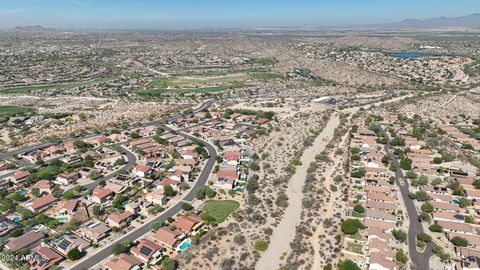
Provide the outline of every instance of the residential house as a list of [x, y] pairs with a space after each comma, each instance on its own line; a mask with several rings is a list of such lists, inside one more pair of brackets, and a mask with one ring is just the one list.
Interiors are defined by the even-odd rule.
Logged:
[[45, 149], [45, 152], [49, 154], [49, 155], [53, 155], [58, 154], [66, 150], [63, 146], [59, 145], [53, 145]]
[[134, 270], [141, 269], [139, 265], [142, 265], [142, 261], [132, 256], [125, 253], [122, 253], [105, 263], [105, 268], [109, 270]]
[[106, 237], [108, 233], [109, 233], [111, 229], [109, 227], [102, 223], [98, 221], [89, 221], [81, 226], [76, 232], [77, 234], [94, 242], [97, 242]]
[[64, 185], [69, 185], [73, 183], [78, 179], [79, 179], [80, 176], [78, 172], [70, 172], [66, 173], [62, 173], [57, 176], [56, 181], [58, 183]]
[[58, 264], [58, 263], [64, 259], [62, 256], [49, 247], [47, 246], [40, 246], [38, 247], [33, 249], [30, 255], [28, 262], [30, 269], [39, 270], [46, 270], [53, 266]]
[[145, 200], [148, 202], [159, 205], [164, 205], [166, 204], [168, 200], [164, 193], [163, 189], [159, 189], [149, 193], [145, 196]]
[[438, 224], [442, 226], [444, 231], [447, 232], [451, 233], [455, 233], [470, 234], [470, 235], [474, 234], [474, 230], [472, 226], [472, 225], [465, 223], [461, 223], [448, 221], [438, 220], [437, 223]]
[[12, 221], [4, 217], [0, 217], [0, 237], [3, 237], [8, 234], [16, 228], [18, 227], [18, 225]]
[[68, 141], [70, 142], [65, 142], [63, 145], [64, 149], [69, 153], [74, 153], [75, 151], [75, 146], [74, 141]]
[[58, 200], [56, 197], [51, 194], [47, 195], [36, 199], [31, 202], [25, 204], [25, 208], [35, 213], [38, 213], [44, 210]]
[[32, 186], [32, 189], [37, 188], [39, 189], [40, 194], [48, 194], [52, 193], [52, 185], [50, 181], [51, 180], [41, 180], [37, 182]]
[[109, 214], [106, 220], [106, 222], [110, 227], [114, 227], [121, 228], [127, 227], [131, 220], [133, 219], [134, 215], [133, 213], [128, 211], [124, 211], [123, 213], [113, 213]]
[[155, 185], [157, 188], [164, 189], [162, 188], [166, 185], [170, 185], [175, 191], [179, 191], [180, 188], [179, 187], [181, 183], [180, 181], [174, 180], [170, 178], [165, 178], [160, 181], [161, 182], [156, 182]]
[[64, 255], [67, 255], [69, 251], [75, 248], [82, 252], [86, 250], [86, 248], [90, 246], [90, 243], [82, 238], [76, 235], [65, 235], [60, 240], [56, 242], [55, 249]]
[[26, 171], [22, 170], [18, 170], [16, 171], [15, 171], [11, 178], [11, 182], [15, 184], [19, 184], [27, 180], [30, 175], [30, 173]]
[[184, 239], [185, 235], [179, 231], [174, 231], [170, 229], [167, 227], [160, 227], [162, 228], [158, 229], [154, 236], [155, 240], [162, 245], [166, 247], [171, 249], [175, 249], [178, 244]]
[[235, 179], [227, 177], [217, 177], [213, 184], [213, 188], [217, 189], [230, 190], [234, 188], [235, 188], [237, 182]]
[[442, 210], [454, 212], [460, 212], [461, 210], [460, 206], [458, 204], [448, 203], [436, 201], [431, 201], [433, 202], [430, 202], [434, 208], [434, 209], [438, 210]]
[[103, 204], [112, 199], [114, 195], [114, 193], [112, 190], [104, 188], [100, 188], [98, 187], [94, 189], [92, 195], [92, 201], [98, 204]]
[[71, 199], [69, 200], [64, 200], [60, 202], [57, 206], [55, 210], [55, 215], [63, 218], [64, 222], [66, 222], [70, 221], [72, 216], [74, 215], [77, 209], [79, 203], [78, 199]]
[[143, 239], [139, 241], [138, 245], [135, 246], [130, 249], [130, 252], [134, 255], [141, 260], [146, 263], [150, 262], [153, 259], [159, 258], [161, 255], [161, 251], [162, 247], [156, 243], [147, 239]]
[[365, 218], [367, 219], [378, 220], [386, 222], [396, 223], [396, 217], [387, 213], [387, 212], [383, 210], [379, 210], [367, 209], [365, 213]]
[[203, 224], [199, 219], [191, 216], [177, 216], [175, 221], [171, 224], [173, 225], [184, 232], [188, 233], [195, 232], [204, 225]]
[[182, 176], [185, 181], [189, 181], [190, 173], [191, 175], [192, 167], [190, 166], [174, 166], [168, 171], [173, 172], [178, 172], [178, 171], [182, 172]]
[[133, 172], [136, 176], [144, 178], [146, 176], [152, 172], [154, 172], [153, 171], [152, 167], [144, 164], [138, 164], [138, 165], [134, 167]]
[[33, 231], [30, 231], [18, 237], [14, 238], [5, 244], [4, 248], [9, 251], [14, 252], [23, 248], [26, 248], [35, 244], [39, 242], [45, 236], [41, 233]]
[[143, 198], [139, 198], [135, 200], [130, 202], [125, 205], [125, 211], [128, 211], [136, 215], [141, 214], [145, 216], [149, 215], [148, 214], [148, 207], [152, 206], [152, 203], [147, 201]]

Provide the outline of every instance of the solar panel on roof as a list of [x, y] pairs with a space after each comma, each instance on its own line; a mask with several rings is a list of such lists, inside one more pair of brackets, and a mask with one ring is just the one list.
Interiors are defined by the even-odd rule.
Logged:
[[149, 256], [151, 253], [152, 251], [153, 250], [145, 246], [142, 246], [140, 249], [140, 253], [145, 254], [143, 255]]
[[63, 239], [58, 245], [58, 247], [64, 250], [66, 250], [71, 244], [71, 242], [66, 239]]

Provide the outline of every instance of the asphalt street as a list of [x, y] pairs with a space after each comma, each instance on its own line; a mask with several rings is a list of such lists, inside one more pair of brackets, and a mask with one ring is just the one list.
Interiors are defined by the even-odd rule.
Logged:
[[[91, 268], [112, 254], [113, 248], [116, 245], [126, 240], [134, 241], [146, 234], [150, 231], [150, 224], [157, 222], [163, 222], [167, 220], [167, 218], [171, 217], [182, 211], [181, 205], [185, 202], [192, 202], [194, 199], [194, 192], [206, 184], [215, 165], [217, 153], [215, 147], [206, 141], [201, 140], [204, 144], [208, 152], [209, 157], [202, 171], [189, 191], [177, 202], [172, 206], [161, 213], [154, 219], [144, 224], [140, 227], [130, 232], [123, 237], [118, 239], [115, 241], [110, 243], [106, 246], [99, 249], [94, 255], [83, 260], [71, 268], [72, 270], [89, 269]], [[191, 139], [195, 138], [191, 136], [177, 131], [178, 134]]]
[[[177, 134], [193, 140], [194, 139], [202, 141], [209, 155], [205, 165], [202, 171], [193, 185], [183, 196], [178, 202], [158, 215], [153, 219], [118, 239], [101, 248], [97, 249], [95, 254], [80, 261], [70, 269], [76, 270], [81, 269], [89, 269], [91, 268], [112, 254], [113, 247], [117, 244], [125, 240], [134, 241], [146, 234], [150, 231], [150, 224], [157, 222], [164, 222], [170, 217], [174, 216], [182, 210], [181, 205], [185, 202], [193, 202], [195, 191], [206, 184], [215, 165], [217, 154], [215, 147], [208, 142], [181, 132], [177, 130]], [[25, 153], [36, 150], [45, 148], [55, 144], [48, 142], [0, 153], [0, 159], [13, 159], [12, 155]], [[122, 146], [125, 143], [116, 144], [123, 148], [127, 157], [127, 164], [121, 168], [127, 170], [131, 169], [135, 164], [137, 160], [136, 156], [127, 149]], [[107, 180], [116, 176], [116, 172], [114, 172], [94, 182], [84, 185], [85, 188], [92, 189], [96, 187], [101, 180]], [[196, 113], [208, 108], [215, 103], [215, 100], [208, 100], [192, 111], [192, 113]], [[159, 125], [164, 123], [164, 120], [157, 120], [148, 122], [133, 127], [144, 127], [152, 125]], [[167, 119], [166, 122], [174, 121], [185, 115], [179, 115]], [[92, 134], [81, 138], [75, 139], [84, 139], [100, 135], [102, 134]], [[74, 138], [64, 138], [64, 141]]]
[[[385, 131], [381, 129], [385, 137], [388, 138], [385, 147], [385, 152], [389, 153], [392, 162], [397, 168], [395, 172], [396, 184], [399, 186], [401, 195], [402, 196], [409, 219], [408, 236], [408, 240], [409, 254], [411, 261], [415, 268], [413, 269], [424, 270], [429, 270], [429, 262], [430, 258], [433, 254], [433, 242], [426, 243], [426, 247], [423, 253], [418, 252], [416, 248], [416, 235], [425, 231], [424, 230], [422, 224], [418, 221], [419, 215], [412, 199], [409, 198], [409, 186], [408, 181], [403, 174], [402, 169], [400, 168], [398, 160], [391, 149], [393, 149], [390, 144], [390, 140]], [[400, 179], [403, 179], [404, 185], [401, 184]]]

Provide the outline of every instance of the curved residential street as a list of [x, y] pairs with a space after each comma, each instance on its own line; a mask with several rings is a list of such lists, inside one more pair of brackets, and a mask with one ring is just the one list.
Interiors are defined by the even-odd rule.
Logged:
[[[193, 185], [183, 196], [179, 201], [169, 208], [162, 212], [157, 216], [144, 224], [140, 227], [119, 238], [115, 241], [110, 243], [106, 246], [97, 249], [95, 254], [80, 261], [71, 268], [73, 270], [89, 269], [91, 268], [112, 254], [113, 247], [118, 244], [126, 240], [133, 241], [141, 237], [150, 231], [150, 224], [157, 222], [163, 222], [167, 220], [167, 218], [171, 217], [182, 211], [181, 205], [186, 202], [192, 202], [194, 199], [194, 192], [199, 188], [206, 184], [215, 164], [216, 160], [217, 152], [214, 146], [206, 141], [202, 140], [209, 154], [209, 157], [202, 171]], [[195, 138], [185, 133], [178, 132], [179, 135], [192, 139]]]
[[[385, 152], [390, 154], [392, 162], [397, 168], [395, 172], [396, 183], [400, 190], [409, 219], [408, 236], [408, 241], [409, 255], [413, 265], [414, 265], [417, 270], [429, 270], [429, 262], [430, 258], [433, 254], [432, 250], [434, 246], [433, 242], [427, 242], [424, 253], [418, 252], [416, 246], [416, 235], [424, 231], [422, 223], [418, 221], [419, 215], [412, 199], [409, 198], [409, 186], [408, 181], [403, 174], [399, 164], [398, 160], [391, 150], [390, 140], [385, 131], [386, 130], [381, 129], [383, 134], [387, 139], [387, 143], [385, 146]], [[404, 183], [402, 186], [399, 179], [402, 179]]]
[[[186, 193], [184, 193], [180, 200], [170, 207], [145, 223], [140, 227], [128, 233], [107, 245], [95, 250], [95, 254], [85, 257], [77, 262], [71, 269], [77, 270], [84, 269], [90, 269], [111, 255], [114, 246], [119, 243], [126, 240], [133, 241], [148, 233], [151, 230], [149, 225], [155, 222], [162, 222], [182, 211], [181, 205], [186, 202], [193, 202], [195, 191], [206, 184], [215, 165], [217, 154], [215, 147], [208, 142], [182, 132], [178, 129], [177, 134], [192, 140], [194, 139], [202, 141], [209, 155], [209, 157], [202, 171], [193, 185]], [[20, 154], [50, 146], [56, 143], [42, 143], [35, 145], [0, 153], [0, 158], [5, 159], [13, 159], [13, 154]], [[127, 163], [119, 170], [129, 170], [137, 163], [137, 156], [123, 146], [126, 142], [115, 144], [122, 148], [127, 159]], [[93, 182], [83, 185], [88, 190], [93, 189], [98, 186], [100, 180], [107, 180], [115, 177], [117, 171], [109, 174]], [[206, 101], [191, 112], [196, 113], [208, 108], [216, 101], [212, 99]], [[156, 120], [141, 124], [135, 127], [143, 127], [151, 125], [159, 125], [165, 122], [162, 120]], [[167, 118], [167, 121], [172, 121], [178, 119], [181, 115]], [[82, 139], [100, 135], [101, 134], [92, 134], [78, 139]], [[73, 138], [65, 138], [64, 141], [69, 139]], [[168, 130], [172, 131], [172, 129], [166, 128]], [[5, 175], [1, 177], [6, 177], [9, 175]]]

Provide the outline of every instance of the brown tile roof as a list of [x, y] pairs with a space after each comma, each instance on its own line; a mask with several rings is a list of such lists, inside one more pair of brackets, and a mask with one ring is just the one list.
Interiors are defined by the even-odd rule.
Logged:
[[[131, 248], [131, 252], [137, 256], [140, 257], [147, 259], [147, 260], [150, 259], [155, 252], [161, 249], [161, 246], [154, 242], [147, 239], [143, 239], [139, 241], [139, 244]], [[147, 255], [148, 254], [146, 254], [139, 251], [143, 248], [141, 247], [146, 247], [150, 249], [151, 251], [151, 253]]]
[[103, 188], [95, 188], [93, 191], [92, 195], [97, 197], [101, 199], [106, 197], [113, 193], [113, 191], [109, 189]]
[[16, 179], [21, 179], [29, 176], [30, 174], [29, 172], [21, 170], [16, 171], [13, 175], [13, 177]]
[[141, 164], [137, 164], [139, 165], [135, 166], [135, 169], [136, 171], [140, 171], [145, 173], [151, 170], [153, 168], [147, 165]]
[[48, 180], [41, 180], [37, 182], [32, 186], [32, 188], [47, 189], [51, 188], [51, 182]]
[[40, 233], [32, 231], [29, 231], [29, 232], [23, 235], [16, 238], [14, 238], [5, 245], [6, 248], [12, 251], [16, 251], [22, 248], [24, 248], [38, 241], [44, 237], [44, 235]]
[[372, 227], [377, 227], [386, 231], [393, 229], [396, 227], [395, 223], [389, 222], [380, 221], [376, 220], [366, 219], [365, 222], [365, 226], [368, 228], [374, 226]]
[[77, 206], [79, 201], [76, 199], [72, 199], [68, 200], [65, 200], [59, 203], [56, 209], [58, 210], [63, 209], [65, 209], [69, 211], [74, 211]]
[[51, 194], [47, 194], [49, 195], [44, 196], [33, 201], [33, 202], [30, 207], [34, 210], [37, 210], [42, 208], [58, 200], [57, 199], [57, 198]]
[[391, 192], [392, 190], [390, 186], [379, 186], [368, 184], [365, 187], [365, 191], [377, 192], [384, 193]]
[[368, 192], [367, 195], [367, 200], [378, 201], [388, 202], [392, 203], [395, 202], [394, 198], [392, 198], [392, 197], [380, 192]]
[[188, 216], [177, 216], [176, 221], [172, 223], [174, 225], [181, 229], [181, 230], [190, 232], [193, 228], [194, 226], [200, 222], [200, 220], [194, 217]]
[[158, 229], [154, 236], [157, 241], [168, 246], [169, 247], [173, 247], [179, 240], [180, 242], [180, 236], [183, 234], [179, 231], [173, 231], [167, 227], [163, 227], [159, 229]]
[[116, 223], [120, 223], [126, 220], [134, 214], [128, 211], [124, 211], [123, 213], [112, 213], [108, 215], [108, 219]]
[[392, 210], [394, 210], [396, 206], [394, 203], [385, 202], [377, 201], [373, 201], [369, 200], [366, 204], [366, 208], [375, 209]]
[[134, 266], [143, 264], [142, 263], [142, 262], [136, 258], [130, 255], [123, 253], [105, 263], [105, 267], [106, 267], [111, 270], [129, 270], [133, 268]]
[[434, 206], [435, 209], [439, 209], [451, 211], [458, 212], [461, 210], [459, 206], [460, 205], [449, 203], [440, 202], [432, 201], [433, 202], [429, 202]]
[[474, 233], [473, 227], [469, 224], [463, 223], [454, 222], [438, 220], [437, 223], [442, 226], [444, 230], [452, 231], [457, 232]]

